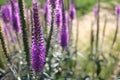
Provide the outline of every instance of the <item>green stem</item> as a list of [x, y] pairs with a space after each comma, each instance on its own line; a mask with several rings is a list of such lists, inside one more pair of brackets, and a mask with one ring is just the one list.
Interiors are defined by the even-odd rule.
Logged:
[[77, 18], [77, 26], [76, 31], [76, 35], [75, 48], [75, 54], [77, 52], [77, 48], [78, 44], [77, 46], [78, 42], [79, 32], [79, 20]]
[[21, 42], [20, 41], [18, 32], [15, 32], [16, 34], [17, 39], [20, 50], [22, 50]]
[[112, 44], [111, 49], [112, 50], [117, 38], [119, 26], [119, 18], [118, 15], [116, 19], [117, 23], [116, 28], [113, 40]]
[[75, 48], [75, 56], [76, 58], [74, 67], [75, 67], [76, 70], [77, 64], [77, 56], [78, 46], [79, 34], [79, 20], [77, 18], [77, 24], [76, 31], [76, 35]]
[[53, 32], [54, 20], [54, 8], [52, 8], [52, 17], [51, 26], [48, 39], [47, 41], [46, 50], [46, 56], [47, 56], [49, 51], [51, 40]]
[[94, 42], [94, 35], [93, 24], [95, 23], [92, 23], [91, 26], [91, 39], [90, 43], [91, 47], [91, 54], [90, 52], [91, 56], [93, 54]]
[[22, 29], [23, 37], [24, 51], [25, 51], [26, 59], [28, 67], [28, 71], [30, 68], [29, 69], [30, 66], [30, 54], [28, 41], [28, 37], [27, 30], [26, 23], [24, 15], [23, 2], [23, 0], [18, 0], [20, 13], [20, 17]]
[[72, 24], [72, 20], [70, 23], [69, 32], [70, 36], [69, 37], [69, 46], [72, 46], [73, 42], [73, 38], [72, 40], [73, 37], [72, 26], [73, 28]]
[[48, 30], [47, 26], [48, 28], [47, 23], [47, 16], [46, 12], [44, 16], [45, 20], [44, 18], [45, 22], [44, 20], [45, 26], [44, 32], [45, 34], [45, 40], [47, 38], [48, 34], [47, 35]]
[[8, 62], [12, 65], [12, 63], [10, 57], [8, 55], [7, 49], [4, 39], [1, 28], [1, 25], [0, 27], [0, 40], [2, 44], [1, 43], [3, 50], [3, 51], [6, 57]]
[[98, 52], [99, 40], [99, 24], [100, 20], [99, 22], [100, 18], [99, 20], [100, 16], [99, 14], [100, 10], [100, 0], [97, 0], [98, 4], [98, 8], [97, 19], [97, 28], [96, 41], [96, 54]]
[[104, 42], [105, 34], [107, 22], [107, 18], [105, 14], [105, 18], [103, 31], [102, 38], [101, 49], [102, 49]]

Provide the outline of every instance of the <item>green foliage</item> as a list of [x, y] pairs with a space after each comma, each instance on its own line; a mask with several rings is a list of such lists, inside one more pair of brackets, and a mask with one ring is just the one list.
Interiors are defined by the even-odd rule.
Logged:
[[6, 3], [6, 0], [0, 0], [0, 6]]
[[33, 0], [24, 0], [27, 6], [27, 7], [31, 7], [32, 1]]

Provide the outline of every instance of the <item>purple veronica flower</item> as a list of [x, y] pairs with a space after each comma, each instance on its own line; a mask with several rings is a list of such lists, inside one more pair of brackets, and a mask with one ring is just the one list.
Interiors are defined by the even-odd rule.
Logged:
[[13, 0], [11, 0], [12, 12], [12, 25], [14, 30], [20, 33], [21, 32], [20, 21], [19, 12], [18, 3]]
[[42, 72], [44, 67], [45, 59], [45, 52], [46, 52], [44, 44], [44, 40], [43, 35], [41, 30], [41, 26], [39, 20], [38, 5], [37, 1], [36, 3], [35, 1], [33, 4], [33, 13], [34, 25], [32, 38], [32, 42], [31, 55], [31, 62], [32, 70], [34, 71], [38, 71]]
[[44, 8], [45, 18], [46, 18], [45, 21], [47, 21], [48, 9], [48, 5], [47, 0], [44, 4]]
[[63, 47], [67, 47], [68, 43], [68, 23], [67, 18], [65, 14], [64, 3], [62, 1], [62, 24], [60, 30], [60, 45]]
[[11, 18], [11, 9], [10, 5], [4, 5], [6, 6], [2, 6], [1, 10], [2, 14], [2, 18], [5, 23], [6, 23], [10, 22]]
[[61, 18], [62, 15], [61, 14], [61, 11], [62, 13], [61, 8], [62, 8], [60, 0], [57, 0], [56, 3], [56, 4], [55, 17], [55, 22], [58, 27], [60, 26], [62, 16]]
[[59, 10], [56, 10], [56, 14], [55, 19], [57, 20], [55, 20], [58, 27], [60, 26], [60, 18], [61, 18]]
[[4, 26], [4, 30], [6, 37], [8, 34], [8, 29], [6, 25]]
[[51, 17], [52, 10], [52, 6], [54, 10], [56, 7], [56, 0], [46, 0], [44, 7], [46, 18], [47, 25], [50, 26], [51, 24], [52, 15]]
[[115, 9], [115, 14], [118, 16], [120, 16], [120, 6], [117, 6]]
[[19, 16], [17, 15], [12, 15], [12, 22], [13, 28], [15, 31], [20, 32], [20, 27], [19, 20]]
[[47, 7], [48, 3], [47, 5], [47, 0], [46, 1], [44, 4], [44, 10], [46, 14], [48, 11], [48, 5]]
[[52, 8], [50, 4], [49, 0], [46, 0], [44, 7], [45, 12], [46, 20], [47, 25], [50, 26], [51, 22], [51, 17], [52, 19], [51, 15], [51, 12]]
[[56, 5], [56, 0], [49, 0], [49, 1], [53, 8], [54, 7], [55, 9]]
[[98, 14], [98, 7], [95, 6], [93, 9], [94, 15], [96, 18]]
[[73, 20], [75, 16], [76, 12], [75, 5], [74, 4], [74, 0], [71, 0], [71, 3], [69, 9], [69, 13], [71, 20]]

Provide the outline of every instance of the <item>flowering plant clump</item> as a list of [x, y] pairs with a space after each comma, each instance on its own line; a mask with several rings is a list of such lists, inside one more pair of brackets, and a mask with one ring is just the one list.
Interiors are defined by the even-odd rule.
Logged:
[[[120, 44], [120, 39], [119, 34], [120, 36], [119, 28], [120, 6], [115, 4], [113, 5], [109, 4], [112, 0], [103, 5], [106, 0], [103, 2], [100, 0], [92, 1], [94, 0], [35, 0], [7, 0], [3, 5], [2, 0], [0, 2], [0, 61], [0, 80], [112, 80], [118, 80], [120, 69], [119, 63], [120, 57], [119, 58]], [[107, 4], [112, 7], [105, 6]], [[111, 27], [112, 24], [112, 29]]]

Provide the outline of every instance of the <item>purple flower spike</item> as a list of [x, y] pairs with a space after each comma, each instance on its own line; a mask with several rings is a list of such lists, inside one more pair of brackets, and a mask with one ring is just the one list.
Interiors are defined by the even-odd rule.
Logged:
[[[68, 20], [66, 19], [65, 29], [63, 29], [65, 28], [61, 29], [60, 34], [60, 45], [63, 47], [67, 47], [68, 45], [68, 39], [69, 41], [68, 35], [69, 37], [68, 32]], [[67, 19], [67, 16], [66, 17]]]
[[47, 1], [44, 3], [44, 7], [45, 19], [46, 17], [45, 21], [48, 22], [47, 19], [47, 18], [49, 14], [48, 13], [49, 9], [48, 6], [48, 2]]
[[20, 27], [19, 20], [19, 16], [15, 15], [12, 16], [13, 29], [18, 32], [20, 32]]
[[52, 8], [49, 1], [50, 0], [46, 0], [44, 7], [46, 20], [47, 25], [50, 26], [51, 22], [51, 12]]
[[65, 14], [64, 3], [62, 1], [62, 23], [60, 31], [60, 45], [63, 47], [67, 47], [68, 43], [68, 23], [67, 18]]
[[59, 10], [56, 14], [56, 23], [59, 28], [60, 25], [60, 16], [61, 18]]
[[45, 55], [46, 49], [45, 48], [43, 35], [41, 30], [41, 26], [39, 20], [38, 5], [37, 1], [36, 3], [35, 1], [33, 4], [33, 13], [34, 25], [32, 39], [31, 55], [31, 66], [33, 71], [37, 71], [42, 72], [44, 67], [45, 59]]
[[49, 1], [53, 8], [54, 7], [55, 9], [56, 5], [56, 0], [49, 0]]
[[12, 22], [13, 30], [15, 30], [17, 32], [21, 33], [20, 21], [19, 12], [18, 4], [15, 0], [11, 0], [12, 12]]
[[76, 12], [75, 5], [74, 4], [74, 0], [71, 0], [71, 3], [69, 9], [69, 13], [71, 20], [73, 20], [75, 16]]
[[2, 18], [4, 22], [5, 23], [6, 23], [10, 22], [11, 18], [11, 7], [8, 5], [4, 5], [6, 6], [2, 6], [1, 10], [2, 14]]
[[115, 8], [115, 12], [117, 16], [120, 16], [120, 6], [118, 6]]
[[61, 12], [62, 12], [61, 9], [62, 8], [60, 0], [57, 0], [56, 3], [56, 4], [55, 17], [55, 22], [58, 27], [59, 27], [62, 20], [60, 19], [62, 18], [61, 15], [62, 17]]
[[46, 1], [44, 4], [44, 11], [46, 15], [48, 12], [48, 5]]

